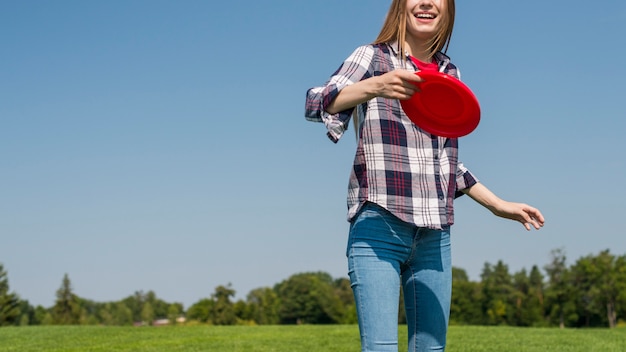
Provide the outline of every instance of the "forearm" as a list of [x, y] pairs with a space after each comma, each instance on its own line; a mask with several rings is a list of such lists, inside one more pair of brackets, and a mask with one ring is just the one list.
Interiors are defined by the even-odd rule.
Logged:
[[378, 76], [374, 76], [357, 82], [351, 85], [345, 86], [325, 109], [327, 113], [334, 114], [352, 108], [360, 104], [376, 97], [381, 97], [389, 99], [396, 99], [403, 100], [408, 99], [415, 93], [419, 91], [418, 84], [424, 81], [413, 72], [402, 69], [397, 69]]
[[537, 229], [541, 228], [544, 224], [544, 217], [538, 209], [523, 203], [518, 203], [502, 200], [481, 183], [477, 183], [472, 186], [461, 191], [483, 206], [488, 209], [497, 216], [517, 221], [523, 224], [526, 229], [530, 230], [531, 226]]
[[325, 109], [328, 113], [333, 114], [352, 108], [377, 96], [376, 89], [377, 85], [375, 77], [366, 79], [347, 86], [342, 89], [331, 103]]
[[485, 186], [481, 183], [477, 183], [469, 188], [461, 191], [467, 195], [475, 201], [491, 211], [491, 212], [496, 213], [498, 208], [500, 207], [503, 201]]

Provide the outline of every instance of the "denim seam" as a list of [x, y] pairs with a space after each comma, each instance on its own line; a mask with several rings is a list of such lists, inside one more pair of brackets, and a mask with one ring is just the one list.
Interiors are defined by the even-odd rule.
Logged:
[[[354, 274], [355, 280], [357, 286], [361, 280], [359, 273], [356, 269], [356, 266], [354, 262], [354, 257], [350, 257], [352, 269]], [[358, 309], [362, 312], [365, 308], [363, 304], [362, 290], [358, 289], [356, 292], [358, 296], [358, 305], [359, 305]], [[368, 346], [367, 340], [368, 342], [368, 337], [364, 330], [361, 332], [362, 346]], [[360, 319], [362, 320], [360, 324], [366, 326], [367, 322], [364, 314]]]
[[[409, 339], [412, 339], [413, 341], [414, 352], [416, 351], [417, 347], [417, 340], [416, 333], [418, 330], [418, 324], [419, 320], [417, 314], [418, 316], [418, 310], [417, 293], [416, 295], [417, 289], [415, 277], [415, 273], [410, 265], [408, 269], [411, 273], [410, 275], [413, 294], [412, 296], [413, 302], [413, 316], [412, 318], [414, 322], [413, 332], [412, 336], [409, 336]], [[406, 296], [405, 299], [406, 301]], [[406, 307], [405, 310], [406, 312]]]

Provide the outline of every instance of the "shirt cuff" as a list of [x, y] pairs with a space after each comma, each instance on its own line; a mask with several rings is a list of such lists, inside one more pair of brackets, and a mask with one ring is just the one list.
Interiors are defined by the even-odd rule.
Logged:
[[467, 170], [459, 177], [457, 177], [455, 196], [455, 198], [457, 198], [465, 194], [462, 191], [469, 188], [473, 186], [480, 181], [468, 170]]
[[325, 89], [324, 98], [322, 105], [321, 118], [327, 129], [328, 130], [327, 135], [332, 142], [337, 143], [344, 133], [348, 128], [350, 119], [354, 108], [347, 109], [343, 111], [333, 114], [326, 112], [326, 109], [339, 93], [346, 85], [330, 85]]

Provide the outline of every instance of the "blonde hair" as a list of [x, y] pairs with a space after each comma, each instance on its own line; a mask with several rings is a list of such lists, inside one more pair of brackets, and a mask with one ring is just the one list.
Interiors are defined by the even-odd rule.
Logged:
[[[392, 0], [389, 10], [382, 28], [377, 38], [373, 44], [389, 43], [397, 41], [399, 46], [399, 50], [398, 54], [401, 60], [405, 60], [405, 45], [407, 21], [406, 0]], [[440, 51], [446, 52], [449, 45], [453, 30], [455, 15], [455, 4], [454, 0], [446, 0], [445, 16], [440, 19], [440, 24], [437, 32], [433, 38], [429, 40], [428, 47], [428, 54], [431, 56]]]

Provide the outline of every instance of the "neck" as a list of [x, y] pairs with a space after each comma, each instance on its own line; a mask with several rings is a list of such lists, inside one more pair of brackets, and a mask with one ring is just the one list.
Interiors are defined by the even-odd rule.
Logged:
[[405, 47], [409, 54], [410, 55], [423, 62], [432, 62], [433, 56], [428, 49], [428, 45], [426, 41], [422, 41], [410, 40], [408, 37], [405, 41]]

